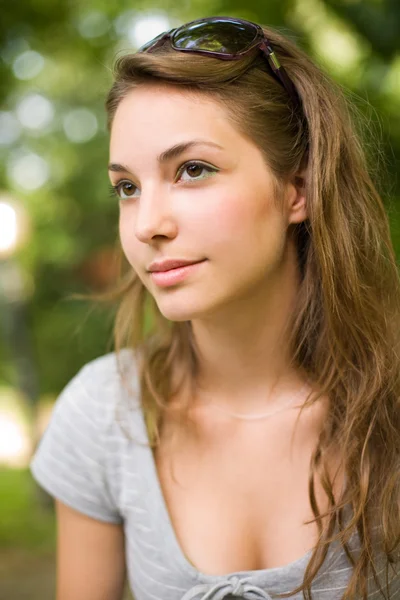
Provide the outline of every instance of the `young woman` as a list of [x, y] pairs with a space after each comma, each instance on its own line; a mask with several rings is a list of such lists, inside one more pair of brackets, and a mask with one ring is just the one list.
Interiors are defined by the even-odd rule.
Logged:
[[58, 526], [57, 600], [120, 600], [126, 571], [136, 600], [219, 600], [236, 597], [252, 600], [282, 597], [322, 599], [396, 597], [400, 590], [400, 576], [396, 576], [400, 531], [400, 382], [399, 377], [400, 285], [385, 208], [369, 173], [369, 164], [348, 102], [342, 92], [294, 42], [272, 29], [240, 20], [213, 17], [192, 22], [156, 38], [138, 52], [119, 59], [107, 103], [111, 136], [109, 175], [120, 209], [120, 238], [126, 263], [116, 295], [121, 300], [116, 323], [116, 351], [85, 366], [58, 398], [53, 417], [31, 465], [34, 478], [56, 498]]

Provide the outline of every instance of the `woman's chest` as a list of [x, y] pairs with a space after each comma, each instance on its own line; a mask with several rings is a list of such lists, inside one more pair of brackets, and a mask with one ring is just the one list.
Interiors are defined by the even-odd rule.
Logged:
[[238, 571], [273, 568], [287, 564], [301, 557], [316, 544], [317, 530], [315, 524], [306, 524], [313, 516], [308, 497], [308, 486], [310, 461], [314, 445], [309, 438], [292, 447], [289, 439], [270, 427], [248, 427], [220, 436], [206, 436], [199, 441], [184, 439], [171, 450], [160, 450], [155, 454], [158, 476], [175, 534], [184, 555], [198, 571], [211, 575], [222, 575]]

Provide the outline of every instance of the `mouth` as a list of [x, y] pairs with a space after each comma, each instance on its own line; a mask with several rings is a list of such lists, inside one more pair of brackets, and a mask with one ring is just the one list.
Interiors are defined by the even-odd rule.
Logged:
[[196, 261], [173, 259], [168, 259], [162, 262], [155, 262], [151, 264], [148, 270], [150, 272], [163, 272], [177, 268], [194, 264], [201, 262], [201, 259]]
[[150, 273], [152, 280], [157, 286], [162, 287], [167, 287], [172, 286], [183, 281], [189, 276], [197, 272], [201, 267], [207, 260], [207, 259], [194, 263], [177, 267], [164, 271], [154, 271]]

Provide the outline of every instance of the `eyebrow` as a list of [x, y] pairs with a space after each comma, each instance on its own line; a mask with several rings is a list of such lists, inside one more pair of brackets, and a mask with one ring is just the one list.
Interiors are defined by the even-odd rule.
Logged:
[[[169, 161], [178, 157], [188, 150], [196, 146], [203, 145], [223, 150], [223, 147], [213, 142], [204, 140], [191, 140], [191, 141], [179, 143], [164, 151], [157, 157], [158, 164], [163, 164]], [[116, 163], [111, 163], [107, 166], [109, 171], [118, 172], [130, 172], [129, 168], [125, 165]]]

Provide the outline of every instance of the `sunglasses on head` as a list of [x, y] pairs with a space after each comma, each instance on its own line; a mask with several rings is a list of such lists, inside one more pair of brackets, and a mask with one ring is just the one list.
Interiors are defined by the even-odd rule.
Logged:
[[210, 56], [224, 60], [237, 60], [246, 55], [254, 49], [258, 48], [262, 52], [266, 59], [272, 75], [281, 83], [292, 99], [296, 107], [300, 105], [300, 100], [294, 85], [276, 56], [271, 43], [265, 35], [261, 27], [255, 23], [244, 20], [225, 17], [212, 17], [195, 20], [164, 33], [160, 34], [140, 48], [137, 52], [151, 52], [168, 41], [174, 50]]

